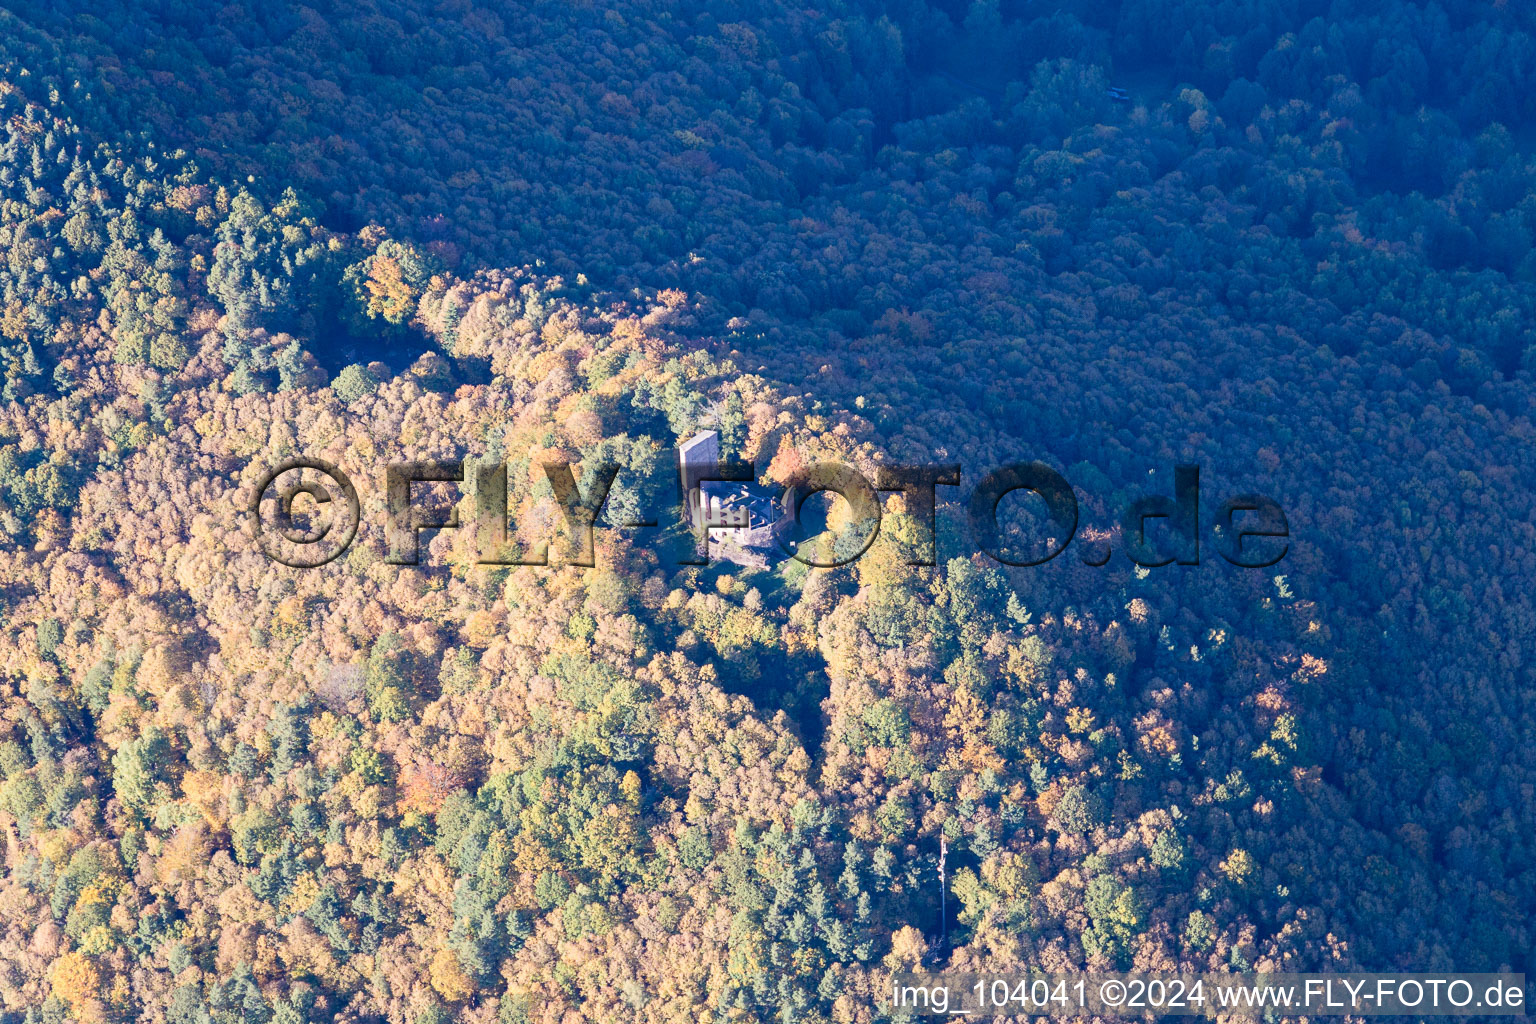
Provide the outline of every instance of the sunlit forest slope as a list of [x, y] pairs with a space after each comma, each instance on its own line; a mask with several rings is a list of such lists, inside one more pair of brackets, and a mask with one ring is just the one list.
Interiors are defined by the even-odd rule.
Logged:
[[[1536, 13], [1518, 1], [957, 2], [269, 3], [10, 4], [0, 26], [0, 1024], [132, 1020], [171, 1024], [696, 1022], [873, 1023], [891, 970], [1536, 971], [1536, 431]], [[937, 566], [907, 565], [924, 529], [895, 494], [875, 546], [848, 567], [678, 565], [672, 448], [703, 428], [777, 484], [813, 462], [962, 464], [962, 488], [940, 490]], [[417, 567], [386, 562], [384, 466], [407, 459], [505, 463], [516, 540], [532, 548], [562, 522], [544, 462], [619, 465], [591, 568], [479, 565], [471, 529], [426, 534]], [[297, 454], [335, 462], [359, 485], [362, 529], [347, 554], [317, 570], [286, 568], [263, 555], [244, 514], [262, 469]], [[987, 469], [1034, 458], [1067, 476], [1082, 506], [1078, 545], [1045, 566], [1011, 568], [981, 554], [966, 525], [964, 496]], [[1171, 494], [1177, 463], [1202, 467], [1203, 564], [1141, 569], [1126, 558], [1119, 511], [1142, 494]], [[1287, 556], [1264, 571], [1223, 562], [1208, 529], [1223, 497], [1267, 493], [1289, 516]]]

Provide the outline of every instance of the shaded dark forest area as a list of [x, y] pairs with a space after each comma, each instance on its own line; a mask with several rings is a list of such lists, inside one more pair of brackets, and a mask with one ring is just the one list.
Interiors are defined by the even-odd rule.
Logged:
[[[1535, 503], [1536, 13], [1524, 3], [1311, 0], [943, 3], [205, 4], [13, 4], [0, 13], [0, 893], [0, 1022], [766, 1021], [854, 1024], [889, 1019], [876, 998], [893, 969], [1536, 971]], [[1084, 540], [1112, 548], [1109, 563], [1010, 568], [976, 553], [958, 493], [939, 513], [938, 567], [907, 565], [923, 530], [898, 496], [870, 553], [840, 570], [679, 566], [652, 537], [607, 525], [669, 508], [672, 447], [702, 428], [779, 484], [813, 461], [962, 463], [967, 488], [991, 467], [1041, 458], [1077, 485]], [[540, 467], [549, 460], [620, 465], [592, 569], [480, 566], [469, 529], [426, 535], [420, 567], [385, 563], [383, 464], [464, 457], [507, 464], [514, 543], [526, 550], [558, 533], [562, 511]], [[364, 497], [357, 543], [324, 569], [278, 567], [254, 543], [242, 512], [261, 467], [302, 452], [344, 466]], [[1176, 462], [1202, 467], [1204, 564], [1141, 569], [1126, 558], [1117, 516], [1138, 495], [1170, 492]], [[1222, 497], [1268, 493], [1290, 517], [1290, 551], [1273, 570], [1236, 569], [1216, 556], [1209, 525]], [[941, 837], [949, 853], [945, 922], [937, 869]]]

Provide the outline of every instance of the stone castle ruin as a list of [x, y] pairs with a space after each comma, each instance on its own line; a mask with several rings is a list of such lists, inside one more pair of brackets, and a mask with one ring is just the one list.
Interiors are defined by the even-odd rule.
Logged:
[[713, 560], [722, 560], [746, 567], [765, 568], [778, 556], [780, 538], [791, 522], [769, 490], [753, 483], [707, 479], [719, 475], [720, 463], [719, 433], [715, 431], [702, 431], [680, 446], [678, 452], [680, 480], [684, 496], [685, 521], [698, 539], [698, 551]]

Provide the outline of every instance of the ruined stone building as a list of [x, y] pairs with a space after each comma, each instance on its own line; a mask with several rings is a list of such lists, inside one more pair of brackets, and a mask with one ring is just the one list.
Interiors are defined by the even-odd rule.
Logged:
[[714, 560], [723, 560], [747, 567], [764, 568], [780, 557], [780, 539], [789, 524], [789, 519], [771, 490], [753, 483], [707, 479], [719, 475], [720, 461], [719, 434], [714, 431], [702, 431], [679, 447], [678, 458], [686, 521], [698, 539], [699, 552]]

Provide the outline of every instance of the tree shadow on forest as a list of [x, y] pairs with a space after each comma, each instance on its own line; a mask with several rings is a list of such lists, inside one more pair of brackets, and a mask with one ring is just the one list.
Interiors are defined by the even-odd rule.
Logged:
[[[717, 672], [722, 690], [749, 698], [755, 708], [770, 718], [775, 711], [784, 711], [793, 731], [812, 760], [818, 760], [828, 725], [821, 705], [830, 695], [830, 683], [826, 674], [826, 665], [817, 650], [789, 653], [780, 647], [753, 649], [749, 656], [736, 659], [716, 656], [710, 659]], [[716, 578], [724, 574], [736, 575], [762, 593], [767, 604], [783, 597], [783, 577], [771, 570], [745, 570], [733, 564], [717, 562], [703, 569], [696, 584], [701, 589], [714, 590]]]

